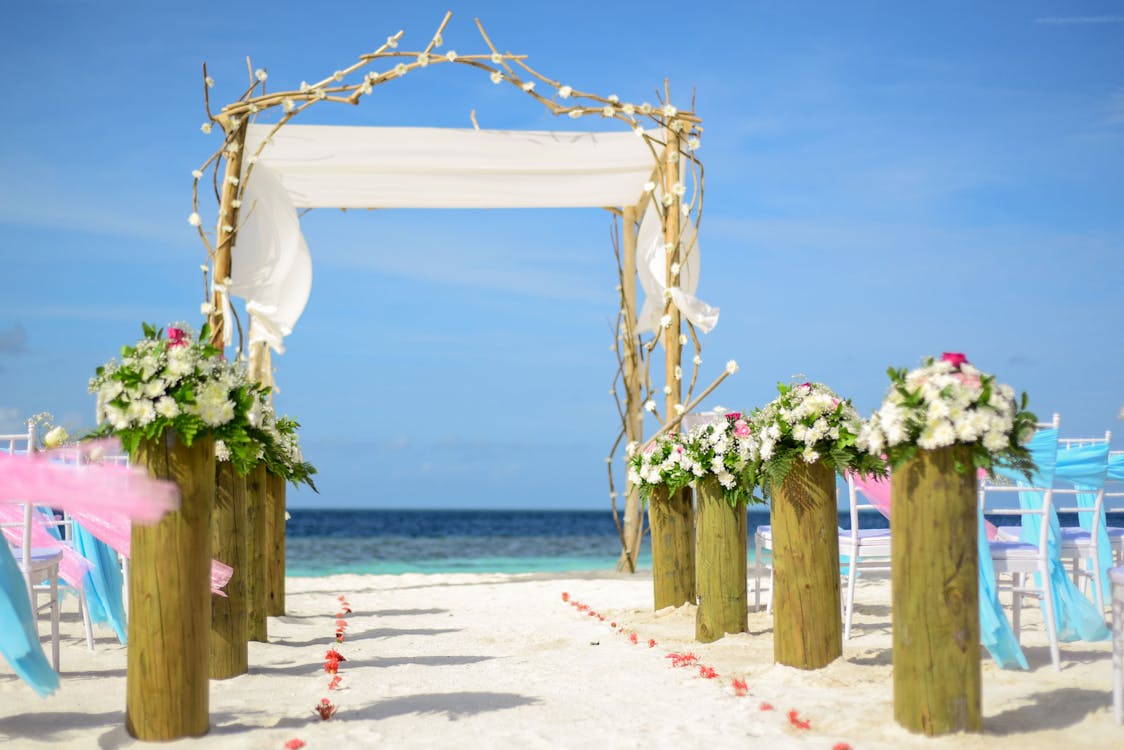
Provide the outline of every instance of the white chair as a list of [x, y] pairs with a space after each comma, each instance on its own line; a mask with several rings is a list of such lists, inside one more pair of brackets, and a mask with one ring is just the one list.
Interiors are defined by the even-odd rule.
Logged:
[[[874, 505], [861, 502], [858, 498], [858, 491], [852, 478], [848, 476], [848, 493], [850, 512], [850, 529], [838, 529], [839, 537], [840, 563], [847, 568], [847, 590], [844, 598], [844, 638], [849, 640], [853, 616], [855, 583], [860, 570], [873, 571], [888, 571], [890, 558], [890, 532], [889, 528], [871, 529], [860, 529], [859, 511], [878, 508]], [[755, 552], [755, 609], [761, 609], [761, 581], [767, 567], [772, 591], [772, 567], [764, 563], [764, 553], [771, 553], [773, 540], [770, 526], [764, 524], [756, 529], [754, 538]], [[765, 607], [767, 612], [772, 612], [772, 593]]]
[[[979, 501], [981, 509], [988, 515], [1041, 516], [1040, 531], [1037, 543], [995, 540], [990, 543], [991, 552], [998, 589], [1011, 591], [1013, 608], [1011, 622], [1016, 639], [1020, 636], [1023, 597], [1031, 596], [1041, 599], [1044, 609], [1045, 627], [1054, 669], [1060, 672], [1060, 661], [1053, 590], [1048, 583], [1050, 570], [1049, 539], [1050, 519], [1053, 513], [1052, 471], [1050, 471], [1050, 486], [1033, 487], [994, 483], [982, 478], [979, 484]], [[1040, 494], [1042, 499], [1037, 508], [987, 508], [987, 495], [1018, 492]], [[1060, 416], [1055, 414], [1052, 422], [1036, 425], [1039, 429], [1046, 428], [1056, 431], [1060, 423]], [[1012, 575], [1011, 584], [1004, 586], [1001, 581], [1002, 574]], [[1035, 573], [1039, 576], [1040, 585], [1035, 584]], [[999, 527], [1001, 533], [1010, 528]]]
[[[1109, 458], [1109, 473], [1106, 482], [1106, 490], [1102, 496], [1103, 502], [1102, 507], [1105, 512], [1109, 512], [1109, 507], [1116, 501], [1124, 499], [1124, 451], [1110, 451]], [[1105, 526], [1115, 564], [1119, 566], [1124, 564], [1124, 528]]]
[[[1062, 535], [1060, 541], [1060, 554], [1062, 558], [1070, 560], [1072, 575], [1075, 583], [1091, 580], [1093, 585], [1094, 601], [1099, 611], [1103, 612], [1106, 605], [1106, 593], [1102, 585], [1107, 572], [1100, 569], [1100, 527], [1105, 524], [1104, 506], [1105, 490], [1103, 486], [1094, 492], [1096, 497], [1094, 506], [1061, 506], [1061, 496], [1076, 496], [1080, 491], [1076, 489], [1055, 489], [1054, 493], [1058, 500], [1056, 512], [1083, 513], [1092, 513], [1092, 526], [1090, 530], [1079, 527], [1061, 527]], [[1104, 438], [1088, 439], [1059, 439], [1059, 457], [1069, 450], [1076, 450], [1086, 447], [1100, 447], [1103, 452], [1111, 440], [1111, 431], [1106, 431]], [[1124, 529], [1107, 529], [1111, 546], [1113, 537], [1124, 540]], [[1106, 460], [1103, 468], [1107, 470], [1107, 452], [1093, 454]], [[1089, 560], [1093, 563], [1086, 569], [1081, 567], [1082, 560]]]
[[[51, 629], [52, 665], [57, 673], [60, 660], [59, 609], [59, 564], [62, 558], [62, 551], [58, 549], [33, 548], [32, 543], [32, 530], [39, 521], [34, 505], [30, 500], [22, 505], [23, 519], [21, 524], [1, 524], [18, 528], [20, 532], [20, 543], [11, 550], [25, 579], [33, 613], [37, 615], [44, 609], [49, 610]], [[34, 452], [35, 438], [35, 426], [30, 422], [26, 433], [0, 435], [0, 449], [10, 454], [24, 454], [29, 456]], [[48, 601], [41, 606], [38, 600], [41, 593], [48, 593]]]
[[876, 571], [889, 571], [891, 558], [890, 543], [891, 539], [890, 528], [860, 529], [859, 512], [863, 510], [879, 510], [875, 505], [858, 501], [858, 495], [861, 491], [856, 485], [854, 477], [848, 475], [847, 479], [850, 511], [850, 529], [840, 530], [839, 537], [840, 554], [847, 556], [847, 582], [844, 603], [844, 639], [850, 639], [853, 614], [855, 585], [859, 570]]

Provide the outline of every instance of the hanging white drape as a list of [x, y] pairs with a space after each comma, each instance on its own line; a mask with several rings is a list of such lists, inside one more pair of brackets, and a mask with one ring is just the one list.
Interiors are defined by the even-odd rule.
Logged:
[[646, 296], [638, 317], [638, 332], [655, 332], [659, 330], [664, 308], [665, 290], [676, 308], [699, 330], [708, 333], [717, 325], [720, 309], [710, 306], [695, 297], [699, 282], [700, 262], [695, 226], [692, 222], [686, 222], [681, 232], [679, 286], [667, 287], [666, 280], [667, 251], [661, 223], [653, 202], [649, 203], [639, 228], [636, 250], [636, 263], [639, 280]]
[[[279, 353], [305, 307], [311, 287], [311, 261], [296, 211], [301, 208], [478, 208], [611, 207], [637, 204], [654, 170], [653, 154], [645, 140], [632, 133], [599, 133], [284, 125], [258, 153], [273, 126], [250, 125], [247, 131], [243, 176], [246, 180], [235, 247], [232, 253], [231, 294], [245, 298], [250, 316], [250, 341], [265, 341]], [[638, 263], [649, 306], [663, 307], [662, 239], [656, 247], [644, 237], [663, 237], [655, 210], [645, 213], [638, 250], [652, 255]], [[699, 329], [710, 331], [718, 313], [692, 297], [698, 282], [698, 249], [690, 227], [691, 250], [681, 286], [670, 290], [672, 300]]]

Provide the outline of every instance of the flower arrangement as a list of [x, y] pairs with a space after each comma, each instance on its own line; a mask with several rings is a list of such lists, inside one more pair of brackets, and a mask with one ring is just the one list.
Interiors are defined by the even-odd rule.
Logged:
[[713, 475], [722, 487], [724, 499], [732, 505], [751, 500], [757, 469], [757, 447], [748, 423], [738, 411], [725, 414], [723, 420], [699, 425], [686, 434], [664, 436], [652, 442], [643, 451], [636, 451], [635, 446], [630, 446], [629, 467], [629, 481], [639, 486], [641, 498], [646, 502], [654, 486], [666, 486], [670, 492], [675, 492], [698, 479]]
[[306, 484], [313, 490], [318, 491], [311, 477], [318, 472], [312, 464], [304, 460], [299, 441], [298, 429], [300, 425], [296, 420], [286, 416], [277, 417], [269, 400], [263, 398], [260, 425], [265, 437], [262, 457], [271, 473], [280, 476], [295, 485]]
[[696, 466], [687, 454], [682, 435], [663, 435], [658, 439], [647, 444], [643, 450], [638, 450], [635, 443], [629, 445], [627, 450], [628, 474], [629, 482], [638, 486], [641, 499], [647, 503], [654, 487], [665, 485], [672, 494], [691, 483], [697, 476], [701, 476], [701, 467]]
[[208, 344], [209, 330], [205, 324], [198, 337], [185, 324], [169, 325], [165, 339], [163, 330], [143, 324], [144, 337], [136, 345], [123, 347], [120, 361], [112, 360], [97, 369], [89, 384], [89, 391], [97, 396], [97, 435], [115, 435], [128, 453], [133, 454], [141, 440], [157, 438], [170, 428], [189, 446], [200, 435], [213, 435], [240, 473], [246, 473], [259, 459], [259, 443], [249, 419], [250, 412], [260, 400], [263, 388], [249, 381], [243, 368], [224, 360], [220, 350]]
[[923, 366], [912, 371], [890, 368], [888, 372], [892, 384], [880, 408], [864, 427], [857, 441], [858, 447], [872, 455], [886, 454], [890, 466], [896, 467], [913, 457], [919, 449], [929, 450], [958, 444], [971, 447], [972, 464], [956, 464], [956, 471], [966, 473], [981, 469], [990, 470], [997, 461], [1029, 476], [1035, 467], [1025, 444], [1033, 434], [1037, 417], [1026, 409], [1027, 397], [1024, 392], [1017, 401], [1011, 386], [996, 383], [994, 376], [983, 373], [968, 362], [964, 354], [945, 352], [939, 360], [927, 356]]
[[758, 481], [765, 494], [770, 486], [776, 486], [782, 483], [798, 460], [810, 464], [820, 461], [840, 473], [851, 470], [866, 474], [885, 474], [885, 465], [879, 457], [861, 451], [856, 444], [864, 422], [849, 400], [842, 399], [823, 383], [804, 382], [798, 385], [777, 384], [778, 396], [766, 406], [755, 410], [751, 416], [751, 430], [757, 437], [757, 451], [759, 460]]

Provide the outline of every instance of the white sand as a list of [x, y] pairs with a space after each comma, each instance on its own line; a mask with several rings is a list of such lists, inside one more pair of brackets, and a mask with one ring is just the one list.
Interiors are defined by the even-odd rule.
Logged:
[[[251, 674], [211, 685], [211, 733], [204, 738], [170, 743], [171, 747], [282, 748], [289, 739], [302, 738], [308, 748], [728, 748], [764, 741], [769, 750], [801, 746], [829, 749], [843, 740], [855, 748], [1122, 748], [1124, 733], [1111, 716], [1111, 645], [1063, 644], [1063, 670], [1054, 673], [1039, 620], [1029, 607], [1023, 640], [1032, 671], [1003, 671], [983, 662], [985, 734], [928, 739], [907, 733], [892, 721], [889, 580], [868, 579], [859, 585], [855, 636], [844, 645], [844, 658], [820, 671], [806, 672], [772, 665], [771, 617], [751, 612], [748, 632], [707, 645], [695, 644], [693, 607], [651, 613], [651, 580], [643, 576], [561, 574], [348, 576], [289, 580], [288, 617], [270, 619], [271, 644], [251, 644]], [[43, 701], [0, 663], [0, 737], [4, 747], [137, 748], [123, 729], [125, 650], [103, 632], [93, 653], [87, 652], [70, 604], [63, 650], [63, 688]], [[347, 641], [336, 647], [349, 659], [341, 665], [344, 690], [329, 691], [322, 656], [332, 646], [338, 594], [347, 595], [353, 610]], [[696, 668], [672, 668], [667, 653], [691, 651], [720, 676], [704, 680]], [[311, 709], [324, 696], [339, 706], [337, 716], [323, 723]], [[606, 617], [604, 623], [561, 601], [563, 591]], [[793, 708], [812, 725], [808, 731], [792, 728], [786, 715]], [[752, 695], [737, 698], [729, 683], [734, 677], [746, 679]], [[627, 628], [625, 635], [612, 630], [610, 621]]]

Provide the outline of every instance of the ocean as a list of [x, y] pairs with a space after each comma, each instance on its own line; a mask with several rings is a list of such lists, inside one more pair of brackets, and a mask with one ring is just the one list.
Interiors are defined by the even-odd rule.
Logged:
[[[287, 528], [287, 574], [295, 576], [319, 576], [346, 573], [371, 574], [430, 573], [506, 573], [602, 571], [614, 569], [621, 547], [610, 511], [470, 510], [382, 510], [292, 509]], [[756, 507], [748, 509], [749, 555], [753, 558], [753, 533], [759, 524], [769, 524], [768, 509]], [[887, 528], [889, 521], [875, 511], [860, 514], [860, 528]], [[646, 538], [641, 551], [639, 568], [646, 571], [651, 569], [650, 547]], [[1109, 513], [1109, 525], [1124, 526], [1124, 513]], [[839, 513], [839, 526], [850, 528], [848, 512]], [[1077, 525], [1076, 517], [1061, 516], [1062, 524]]]

